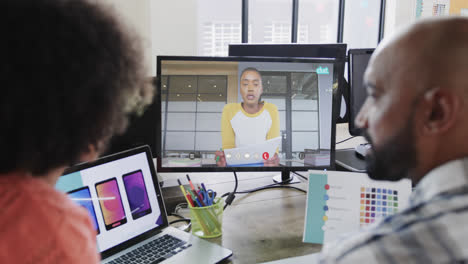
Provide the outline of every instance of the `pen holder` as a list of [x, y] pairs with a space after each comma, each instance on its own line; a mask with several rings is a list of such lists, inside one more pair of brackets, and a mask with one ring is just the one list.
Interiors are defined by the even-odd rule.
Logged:
[[200, 207], [190, 207], [191, 222], [192, 226], [191, 229], [193, 234], [199, 237], [204, 238], [211, 238], [218, 237], [222, 235], [222, 228], [223, 206], [223, 199], [218, 198], [214, 200], [214, 204], [210, 206]]

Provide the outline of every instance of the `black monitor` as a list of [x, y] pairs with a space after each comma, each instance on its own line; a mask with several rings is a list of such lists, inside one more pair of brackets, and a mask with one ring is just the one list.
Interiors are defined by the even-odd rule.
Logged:
[[337, 112], [337, 123], [345, 123], [349, 121], [348, 114], [348, 89], [346, 80], [344, 78], [344, 72], [346, 57], [347, 44], [342, 43], [324, 44], [300, 44], [296, 43], [288, 44], [259, 44], [244, 43], [240, 44], [229, 44], [229, 56], [253, 56], [276, 57], [298, 57], [321, 58], [335, 58], [344, 62], [338, 66], [338, 70], [342, 72], [338, 83], [339, 85], [339, 90], [338, 103], [340, 106], [340, 111]]
[[367, 96], [367, 92], [364, 85], [364, 74], [371, 56], [374, 50], [375, 49], [350, 49], [348, 52], [348, 72], [349, 92], [350, 96], [349, 105], [349, 133], [353, 136], [359, 136], [361, 131], [355, 126], [354, 121], [361, 108], [365, 101]]
[[[335, 59], [244, 57], [201, 57], [157, 56], [158, 93], [155, 99], [159, 118], [157, 133], [157, 172], [253, 171], [281, 171], [283, 180], [289, 179], [289, 172], [311, 169], [335, 169], [335, 114], [338, 110], [336, 99], [339, 73], [339, 68], [343, 61]], [[250, 114], [243, 108], [245, 101], [253, 100], [239, 90], [244, 81], [243, 72], [251, 71], [254, 67], [261, 76], [263, 91], [259, 100], [261, 107], [257, 113]], [[222, 148], [226, 156], [226, 166], [217, 166], [214, 153]], [[264, 166], [264, 159], [275, 155], [279, 156], [279, 164], [272, 166]]]
[[229, 44], [229, 56], [243, 56], [284, 57], [301, 57], [324, 58], [336, 58], [340, 60], [345, 60], [346, 54], [347, 44], [342, 43], [328, 44], [258, 44], [245, 43], [241, 44]]

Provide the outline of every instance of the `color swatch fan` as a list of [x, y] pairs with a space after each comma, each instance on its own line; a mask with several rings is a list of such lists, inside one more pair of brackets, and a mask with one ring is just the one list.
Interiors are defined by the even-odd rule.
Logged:
[[341, 172], [333, 171], [319, 171], [309, 170], [309, 187], [307, 197], [307, 204], [304, 234], [304, 242], [315, 243], [326, 243], [331, 242], [343, 234], [359, 230], [359, 228], [376, 223], [388, 216], [396, 213], [407, 207], [408, 202], [411, 191], [411, 181], [406, 179], [396, 182], [371, 180], [366, 174], [362, 173]]

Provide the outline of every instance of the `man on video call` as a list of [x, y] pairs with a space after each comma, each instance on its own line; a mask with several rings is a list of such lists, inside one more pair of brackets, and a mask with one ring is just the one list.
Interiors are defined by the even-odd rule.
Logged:
[[[260, 72], [254, 68], [250, 67], [243, 70], [240, 77], [240, 91], [243, 101], [242, 103], [231, 103], [226, 105], [223, 109], [221, 123], [222, 149], [228, 149], [261, 143], [267, 140], [275, 138], [280, 136], [280, 125], [277, 107], [273, 104], [261, 100], [261, 96], [263, 92], [262, 80]], [[269, 159], [264, 161], [264, 166], [279, 166], [279, 158], [277, 152], [275, 155]], [[223, 151], [216, 151], [217, 166], [226, 166], [226, 159]]]
[[382, 42], [372, 56], [365, 74], [365, 82], [368, 96], [355, 121], [356, 125], [364, 130], [366, 136], [373, 148], [369, 158], [369, 176], [374, 179], [395, 181], [404, 178], [410, 178], [416, 187], [410, 196], [409, 207], [364, 230], [359, 234], [325, 246], [320, 256], [321, 263], [466, 263], [468, 259], [468, 186], [468, 121], [468, 18], [454, 17], [424, 20], [417, 23], [401, 33]]

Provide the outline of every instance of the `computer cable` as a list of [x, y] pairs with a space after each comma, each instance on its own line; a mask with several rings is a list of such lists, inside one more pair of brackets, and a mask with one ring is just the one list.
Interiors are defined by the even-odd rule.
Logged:
[[307, 181], [308, 181], [308, 178], [305, 176], [296, 172], [297, 171], [290, 171], [293, 173]]
[[[282, 187], [295, 189], [303, 192], [307, 192], [304, 190], [296, 187], [290, 186], [288, 186], [291, 184], [298, 184], [296, 183], [288, 183], [290, 184], [288, 185], [286, 185], [279, 183], [272, 183], [274, 184], [270, 184], [256, 188], [247, 190], [241, 191], [236, 192], [236, 194], [245, 193], [252, 193], [254, 192], [263, 190], [268, 189], [278, 188], [282, 188]], [[222, 197], [224, 197], [230, 194], [231, 193], [226, 193], [221, 196]]]
[[[242, 191], [243, 192], [254, 192], [258, 190], [262, 189], [266, 187], [269, 187], [278, 185], [281, 183], [272, 183], [274, 184], [270, 184], [263, 186], [259, 187], [248, 190]], [[230, 194], [230, 192], [224, 194], [220, 197], [224, 197]], [[237, 192], [235, 193], [240, 193], [238, 192]]]
[[169, 221], [169, 225], [171, 225], [175, 223], [182, 222], [186, 222], [190, 224], [191, 223], [191, 219], [185, 218], [181, 218], [183, 219], [177, 219], [170, 222]]
[[178, 213], [178, 210], [184, 205], [178, 204], [172, 213], [168, 213], [168, 216], [172, 216], [181, 218], [170, 222], [168, 223], [171, 224], [184, 221], [189, 223], [192, 221], [188, 218], [186, 218]]
[[227, 197], [225, 201], [225, 206], [224, 204], [223, 210], [225, 210], [227, 206], [231, 205], [231, 204], [235, 198], [235, 193], [237, 192], [238, 184], [238, 178], [235, 170], [233, 170], [234, 175], [235, 179], [235, 186], [233, 192], [227, 193]]
[[182, 219], [177, 219], [172, 221], [167, 224], [171, 225], [180, 222], [185, 222], [188, 224], [178, 227], [177, 228], [183, 231], [189, 232], [191, 228], [191, 219], [185, 218], [180, 218]]
[[356, 137], [355, 136], [351, 136], [351, 137], [345, 139], [335, 143], [336, 145], [339, 144], [340, 144], [347, 141], [352, 139]]
[[250, 190], [244, 191], [235, 192], [238, 194], [247, 193], [251, 193], [263, 190], [270, 189], [281, 188], [288, 189], [292, 189], [306, 193], [307, 193], [307, 191], [297, 187], [292, 186], [279, 185], [275, 186], [266, 186]]
[[168, 216], [174, 216], [182, 219], [185, 218], [185, 217], [177, 213], [172, 212], [174, 213], [169, 213]]
[[179, 210], [183, 208], [187, 208], [188, 204], [186, 203], [179, 203], [181, 204], [177, 204], [173, 212], [168, 214], [168, 216], [174, 216], [179, 218], [181, 219], [172, 220], [174, 221], [169, 222], [169, 225], [180, 222], [187, 222], [187, 225], [182, 229], [185, 231], [189, 230], [191, 227], [191, 219], [187, 218], [186, 218], [178, 213]]

